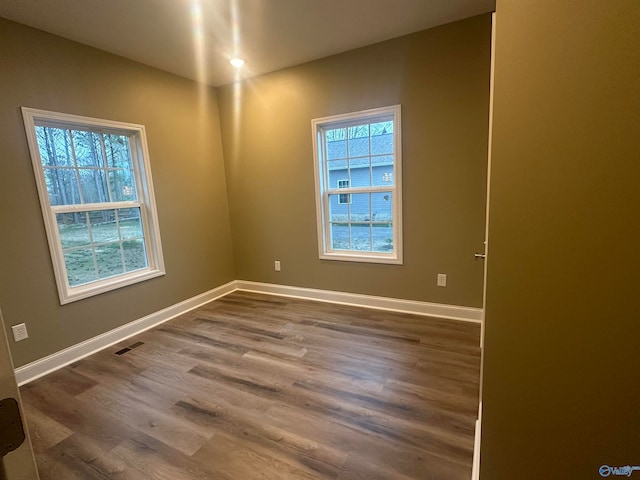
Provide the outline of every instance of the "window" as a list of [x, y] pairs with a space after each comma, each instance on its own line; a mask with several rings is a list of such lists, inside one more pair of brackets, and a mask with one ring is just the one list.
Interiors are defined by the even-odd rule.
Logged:
[[165, 274], [164, 268], [144, 126], [23, 108], [23, 116], [61, 304], [67, 303]]
[[319, 254], [322, 259], [402, 264], [401, 160], [400, 105], [317, 119], [312, 120], [314, 148]]
[[[351, 203], [350, 196], [350, 194], [339, 194], [338, 199], [338, 203], [341, 204], [346, 204]], [[339, 180], [338, 179], [337, 184], [338, 189], [342, 189], [350, 187], [349, 186], [349, 180]]]

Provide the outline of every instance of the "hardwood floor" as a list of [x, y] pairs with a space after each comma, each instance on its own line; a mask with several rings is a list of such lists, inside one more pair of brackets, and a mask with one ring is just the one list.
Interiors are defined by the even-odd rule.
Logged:
[[469, 323], [243, 292], [236, 292], [31, 383], [20, 389], [42, 480], [144, 479], [189, 480], [318, 479], [357, 480], [470, 480], [479, 381], [479, 325]]

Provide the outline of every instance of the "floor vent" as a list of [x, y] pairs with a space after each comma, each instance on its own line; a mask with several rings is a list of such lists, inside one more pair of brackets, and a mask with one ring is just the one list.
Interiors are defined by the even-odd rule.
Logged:
[[127, 347], [126, 347], [116, 352], [115, 351], [115, 355], [122, 355], [144, 344], [144, 342], [137, 342]]

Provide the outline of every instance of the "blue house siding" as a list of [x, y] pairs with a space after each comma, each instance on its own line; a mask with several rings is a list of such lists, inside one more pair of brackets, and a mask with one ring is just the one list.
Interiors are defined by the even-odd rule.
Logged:
[[[350, 194], [351, 203], [339, 203], [340, 194], [330, 195], [330, 205], [331, 219], [335, 216], [344, 216], [345, 221], [350, 210], [351, 220], [360, 220], [387, 221], [391, 219], [392, 207], [391, 193], [374, 193]], [[371, 186], [370, 180], [372, 176], [374, 185], [393, 186], [393, 181], [383, 181], [383, 178], [393, 178], [393, 166], [389, 164], [376, 166], [370, 168], [359, 168], [351, 169], [351, 179], [347, 169], [329, 170], [329, 182], [330, 188], [338, 188], [339, 181], [350, 180], [349, 187]], [[371, 210], [370, 207], [370, 195], [371, 197]]]

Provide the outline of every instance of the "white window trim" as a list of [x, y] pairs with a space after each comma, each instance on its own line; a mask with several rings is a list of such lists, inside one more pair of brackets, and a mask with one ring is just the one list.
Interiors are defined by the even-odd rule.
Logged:
[[[397, 264], [403, 264], [402, 225], [402, 162], [401, 105], [395, 105], [350, 113], [319, 118], [312, 120], [312, 137], [313, 145], [318, 245], [320, 259], [372, 263]], [[325, 154], [322, 138], [322, 130], [328, 127], [332, 129], [361, 124], [363, 120], [372, 123], [379, 117], [387, 117], [392, 115], [394, 120], [394, 132], [393, 143], [394, 147], [393, 186], [352, 187], [343, 189], [332, 188], [329, 184], [328, 170], [324, 168], [323, 161]], [[392, 206], [393, 218], [393, 252], [378, 252], [335, 250], [331, 250], [330, 231], [328, 226], [329, 202], [329, 194], [360, 193], [377, 191], [386, 192], [391, 191], [394, 201]]]
[[[338, 204], [342, 205], [351, 204], [351, 195], [349, 194], [339, 194], [338, 199]], [[337, 188], [340, 189], [344, 189], [349, 188], [350, 182], [349, 180], [343, 179], [341, 180], [337, 180]], [[348, 199], [345, 203], [340, 200], [342, 195], [347, 195], [347, 199]], [[346, 186], [340, 186], [341, 181], [342, 182], [346, 182]]]
[[[165, 271], [149, 157], [144, 125], [133, 124], [22, 107], [22, 111], [45, 227], [61, 305], [62, 305], [164, 275]], [[133, 206], [140, 207], [142, 224], [149, 267], [131, 272], [73, 287], [69, 285], [62, 247], [55, 215], [61, 211], [61, 206], [51, 206], [47, 189], [35, 128], [39, 123], [62, 128], [81, 128], [94, 127], [101, 133], [110, 132], [122, 135], [127, 135], [130, 139], [130, 149], [137, 186], [139, 202], [115, 202], [96, 204], [81, 204], [63, 207], [64, 211], [78, 211], [125, 208]]]

